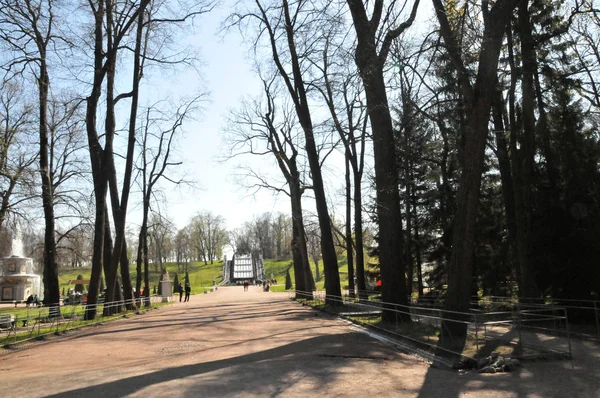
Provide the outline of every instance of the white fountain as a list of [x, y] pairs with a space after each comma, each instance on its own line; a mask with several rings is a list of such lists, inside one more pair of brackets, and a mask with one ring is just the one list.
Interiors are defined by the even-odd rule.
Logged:
[[12, 256], [0, 259], [0, 301], [22, 302], [27, 300], [30, 295], [37, 295], [41, 301], [43, 298], [42, 278], [35, 273], [32, 258], [23, 257], [23, 244], [17, 231], [12, 241], [11, 250]]

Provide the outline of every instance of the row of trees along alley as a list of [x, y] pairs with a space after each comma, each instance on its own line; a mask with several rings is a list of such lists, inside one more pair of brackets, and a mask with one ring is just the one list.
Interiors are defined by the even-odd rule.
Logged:
[[[598, 135], [600, 58], [596, 44], [600, 36], [597, 4], [593, 1], [500, 0], [480, 3], [433, 0], [433, 14], [417, 0], [404, 2], [316, 1], [259, 0], [240, 3], [227, 20], [225, 29], [240, 31], [254, 57], [256, 75], [262, 82], [262, 94], [246, 101], [231, 114], [227, 134], [232, 156], [271, 156], [280, 171], [280, 180], [247, 170], [251, 186], [285, 193], [290, 199], [294, 232], [292, 243], [297, 291], [307, 291], [308, 255], [301, 197], [309, 190], [314, 199], [320, 234], [328, 303], [335, 306], [340, 286], [333, 231], [334, 210], [323, 183], [323, 166], [338, 152], [345, 158], [346, 225], [344, 232], [348, 250], [350, 291], [365, 292], [365, 258], [363, 212], [376, 226], [378, 241], [372, 253], [378, 254], [384, 303], [407, 304], [410, 293], [425, 294], [425, 279], [434, 293], [444, 295], [447, 310], [468, 312], [472, 294], [512, 295], [515, 291], [523, 299], [549, 296], [587, 299], [598, 293], [598, 271], [594, 264], [600, 245], [593, 237], [600, 224], [598, 202], [599, 155]], [[467, 326], [447, 321], [442, 335], [465, 335]], [[373, 158], [373, 170], [365, 169], [365, 155]], [[375, 193], [365, 199], [365, 185]], [[384, 310], [384, 318], [394, 316]]]
[[[210, 213], [197, 214], [183, 230], [160, 234], [165, 222], [151, 212], [158, 180], [181, 182], [167, 174], [180, 164], [171, 158], [170, 146], [185, 120], [195, 111], [201, 95], [170, 107], [141, 107], [141, 85], [152, 67], [194, 63], [175, 43], [192, 19], [213, 9], [211, 1], [92, 1], [80, 6], [52, 0], [0, 0], [0, 38], [4, 76], [0, 98], [2, 143], [0, 170], [4, 191], [0, 208], [0, 228], [23, 215], [20, 204], [41, 197], [45, 223], [44, 246], [44, 281], [48, 303], [58, 303], [57, 255], [74, 231], [93, 228], [92, 263], [89, 304], [96, 303], [102, 273], [106, 276], [107, 300], [119, 298], [121, 283], [126, 300], [132, 297], [133, 286], [128, 265], [132, 257], [126, 238], [130, 194], [135, 181], [142, 194], [143, 220], [138, 239], [135, 290], [149, 294], [148, 269], [150, 256], [166, 261], [164, 238], [169, 235], [179, 263], [193, 259], [213, 263], [227, 241], [239, 252], [258, 246], [265, 256], [292, 256], [297, 294], [310, 297], [315, 283], [308, 260], [322, 260], [327, 302], [335, 306], [341, 293], [337, 244], [347, 248], [349, 291], [366, 295], [367, 252], [377, 257], [384, 303], [406, 305], [410, 295], [443, 294], [447, 311], [468, 311], [472, 294], [517, 295], [522, 299], [545, 297], [590, 299], [599, 293], [600, 274], [595, 264], [600, 244], [595, 237], [600, 226], [599, 187], [600, 25], [596, 0], [503, 0], [474, 2], [433, 0], [433, 8], [418, 1], [325, 1], [251, 0], [238, 2], [223, 24], [223, 34], [241, 34], [251, 57], [262, 93], [243, 101], [230, 115], [223, 133], [230, 149], [228, 159], [252, 155], [269, 157], [278, 174], [274, 177], [251, 167], [239, 169], [250, 189], [268, 189], [289, 196], [291, 216], [271, 216], [227, 233], [223, 219]], [[339, 226], [335, 203], [338, 185], [343, 185], [345, 225]], [[465, 325], [446, 322], [441, 337], [466, 335]], [[62, 219], [91, 213], [93, 217], [75, 226], [65, 228]], [[87, 207], [90, 190], [81, 190], [82, 180], [93, 185], [93, 203]], [[371, 230], [377, 238], [375, 245], [363, 235]], [[36, 89], [36, 99], [21, 94]], [[384, 318], [391, 319], [393, 312], [384, 310]], [[75, 16], [78, 24], [64, 23]]]

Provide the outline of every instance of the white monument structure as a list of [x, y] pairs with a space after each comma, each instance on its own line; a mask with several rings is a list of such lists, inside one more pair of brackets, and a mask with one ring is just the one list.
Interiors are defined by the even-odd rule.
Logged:
[[22, 257], [22, 243], [20, 239], [16, 238], [12, 242], [11, 256], [0, 259], [0, 301], [26, 301], [30, 295], [38, 295], [39, 300], [43, 300], [43, 290], [41, 277], [35, 273], [32, 258]]

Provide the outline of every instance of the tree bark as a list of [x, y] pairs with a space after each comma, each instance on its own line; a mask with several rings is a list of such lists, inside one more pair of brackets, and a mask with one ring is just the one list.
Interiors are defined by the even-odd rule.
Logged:
[[519, 290], [519, 297], [537, 297], [535, 283], [531, 267], [531, 223], [532, 201], [532, 183], [534, 175], [535, 129], [535, 117], [534, 113], [535, 101], [535, 95], [534, 78], [536, 66], [534, 43], [528, 7], [529, 0], [519, 0], [518, 19], [519, 36], [521, 41], [522, 73], [521, 87], [522, 91], [522, 111], [523, 131], [521, 143], [519, 150], [520, 172], [518, 176], [518, 187], [515, 191], [518, 196], [516, 210], [516, 245], [520, 271]]
[[511, 171], [511, 165], [508, 150], [508, 146], [506, 138], [506, 128], [504, 122], [504, 118], [502, 93], [498, 87], [494, 93], [493, 106], [493, 120], [495, 132], [496, 148], [496, 152], [500, 174], [502, 191], [508, 235], [508, 242], [514, 257], [516, 250], [516, 218], [514, 196], [514, 184]]
[[44, 270], [43, 274], [44, 292], [44, 300], [45, 304], [51, 306], [50, 317], [56, 317], [60, 315], [60, 294], [58, 276], [58, 266], [56, 259], [55, 223], [54, 212], [54, 202], [51, 171], [49, 167], [48, 149], [48, 122], [47, 117], [48, 95], [50, 82], [46, 62], [46, 48], [42, 45], [43, 41], [38, 43], [40, 62], [38, 81], [39, 99], [40, 170], [45, 227], [44, 240]]
[[354, 224], [356, 267], [356, 288], [358, 289], [359, 297], [366, 298], [365, 270], [364, 269], [364, 253], [362, 211], [362, 169], [360, 173], [354, 173]]
[[[328, 305], [336, 306], [341, 304], [339, 299], [341, 291], [338, 266], [330, 220], [318, 152], [316, 146], [311, 116], [298, 54], [296, 51], [294, 23], [291, 16], [288, 1], [282, 0], [287, 44], [290, 54], [290, 65], [292, 72], [291, 77], [281, 63], [275, 42], [276, 39], [270, 25], [269, 32], [274, 61], [280, 76], [284, 79], [286, 86], [294, 105], [298, 119], [304, 133], [306, 153], [311, 172], [318, 220], [321, 234], [321, 247], [324, 269], [326, 296], [326, 301]], [[268, 24], [267, 16], [262, 9], [265, 24]]]
[[[453, 236], [453, 247], [449, 269], [449, 278], [446, 310], [468, 313], [470, 309], [470, 298], [473, 273], [475, 226], [478, 210], [480, 191], [491, 106], [497, 75], [498, 60], [506, 27], [510, 19], [514, 5], [511, 0], [500, 0], [495, 3], [486, 19], [477, 75], [475, 85], [471, 86], [467, 72], [460, 55], [460, 50], [454, 36], [441, 0], [433, 0], [435, 9], [440, 25], [440, 31], [452, 62], [458, 73], [459, 80], [462, 84], [466, 111], [469, 116], [466, 128], [461, 176], [457, 194]], [[458, 321], [444, 321], [442, 325], [442, 345], [454, 348], [464, 346], [467, 329], [464, 317], [449, 313], [445, 315]]]
[[[347, 0], [357, 35], [357, 46], [355, 52], [355, 61], [363, 82], [373, 137], [377, 214], [379, 225], [379, 255], [382, 284], [382, 300], [386, 303], [382, 316], [384, 321], [393, 321], [397, 319], [398, 313], [388, 310], [397, 305], [408, 305], [405, 276], [406, 266], [403, 250], [402, 221], [398, 185], [398, 172], [395, 140], [383, 73], [383, 69], [392, 41], [411, 25], [415, 17], [419, 2], [415, 1], [409, 19], [386, 33], [379, 55], [377, 51], [378, 41], [377, 30], [380, 22], [383, 2], [379, 0], [375, 2], [373, 17], [369, 21], [364, 2], [357, 0]], [[403, 313], [399, 315], [403, 321], [410, 322], [410, 316]]]
[[346, 162], [345, 160], [346, 168], [345, 172], [346, 192], [346, 220], [345, 224], [346, 246], [348, 270], [349, 293], [350, 297], [355, 297], [354, 269], [354, 265], [352, 227], [352, 199], [351, 195], [352, 191], [350, 175], [350, 163], [348, 150], [346, 152]]
[[86, 310], [86, 319], [94, 319], [97, 312], [98, 293], [103, 264], [105, 205], [107, 190], [107, 182], [103, 172], [104, 151], [99, 142], [96, 125], [97, 121], [97, 110], [105, 72], [103, 66], [103, 36], [104, 2], [101, 0], [97, 2], [97, 7], [94, 11], [94, 75], [91, 94], [87, 99], [86, 110], [86, 126], [94, 186], [95, 204], [96, 204], [95, 213], [94, 236], [91, 275], [88, 296], [88, 306]]

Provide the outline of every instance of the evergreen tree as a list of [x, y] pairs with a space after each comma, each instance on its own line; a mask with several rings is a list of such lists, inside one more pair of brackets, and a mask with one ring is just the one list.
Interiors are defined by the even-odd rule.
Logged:
[[290, 267], [289, 266], [286, 270], [285, 283], [285, 289], [288, 290], [292, 289], [292, 282], [289, 270]]
[[176, 272], [175, 274], [173, 286], [173, 293], [179, 293], [179, 291], [178, 287], [179, 283], [178, 275]]
[[[84, 284], [77, 283], [74, 288], [74, 291], [78, 293], [83, 293], [84, 291]], [[79, 282], [79, 280], [83, 280], [83, 276], [80, 274], [79, 275], [78, 274], [76, 278]]]

